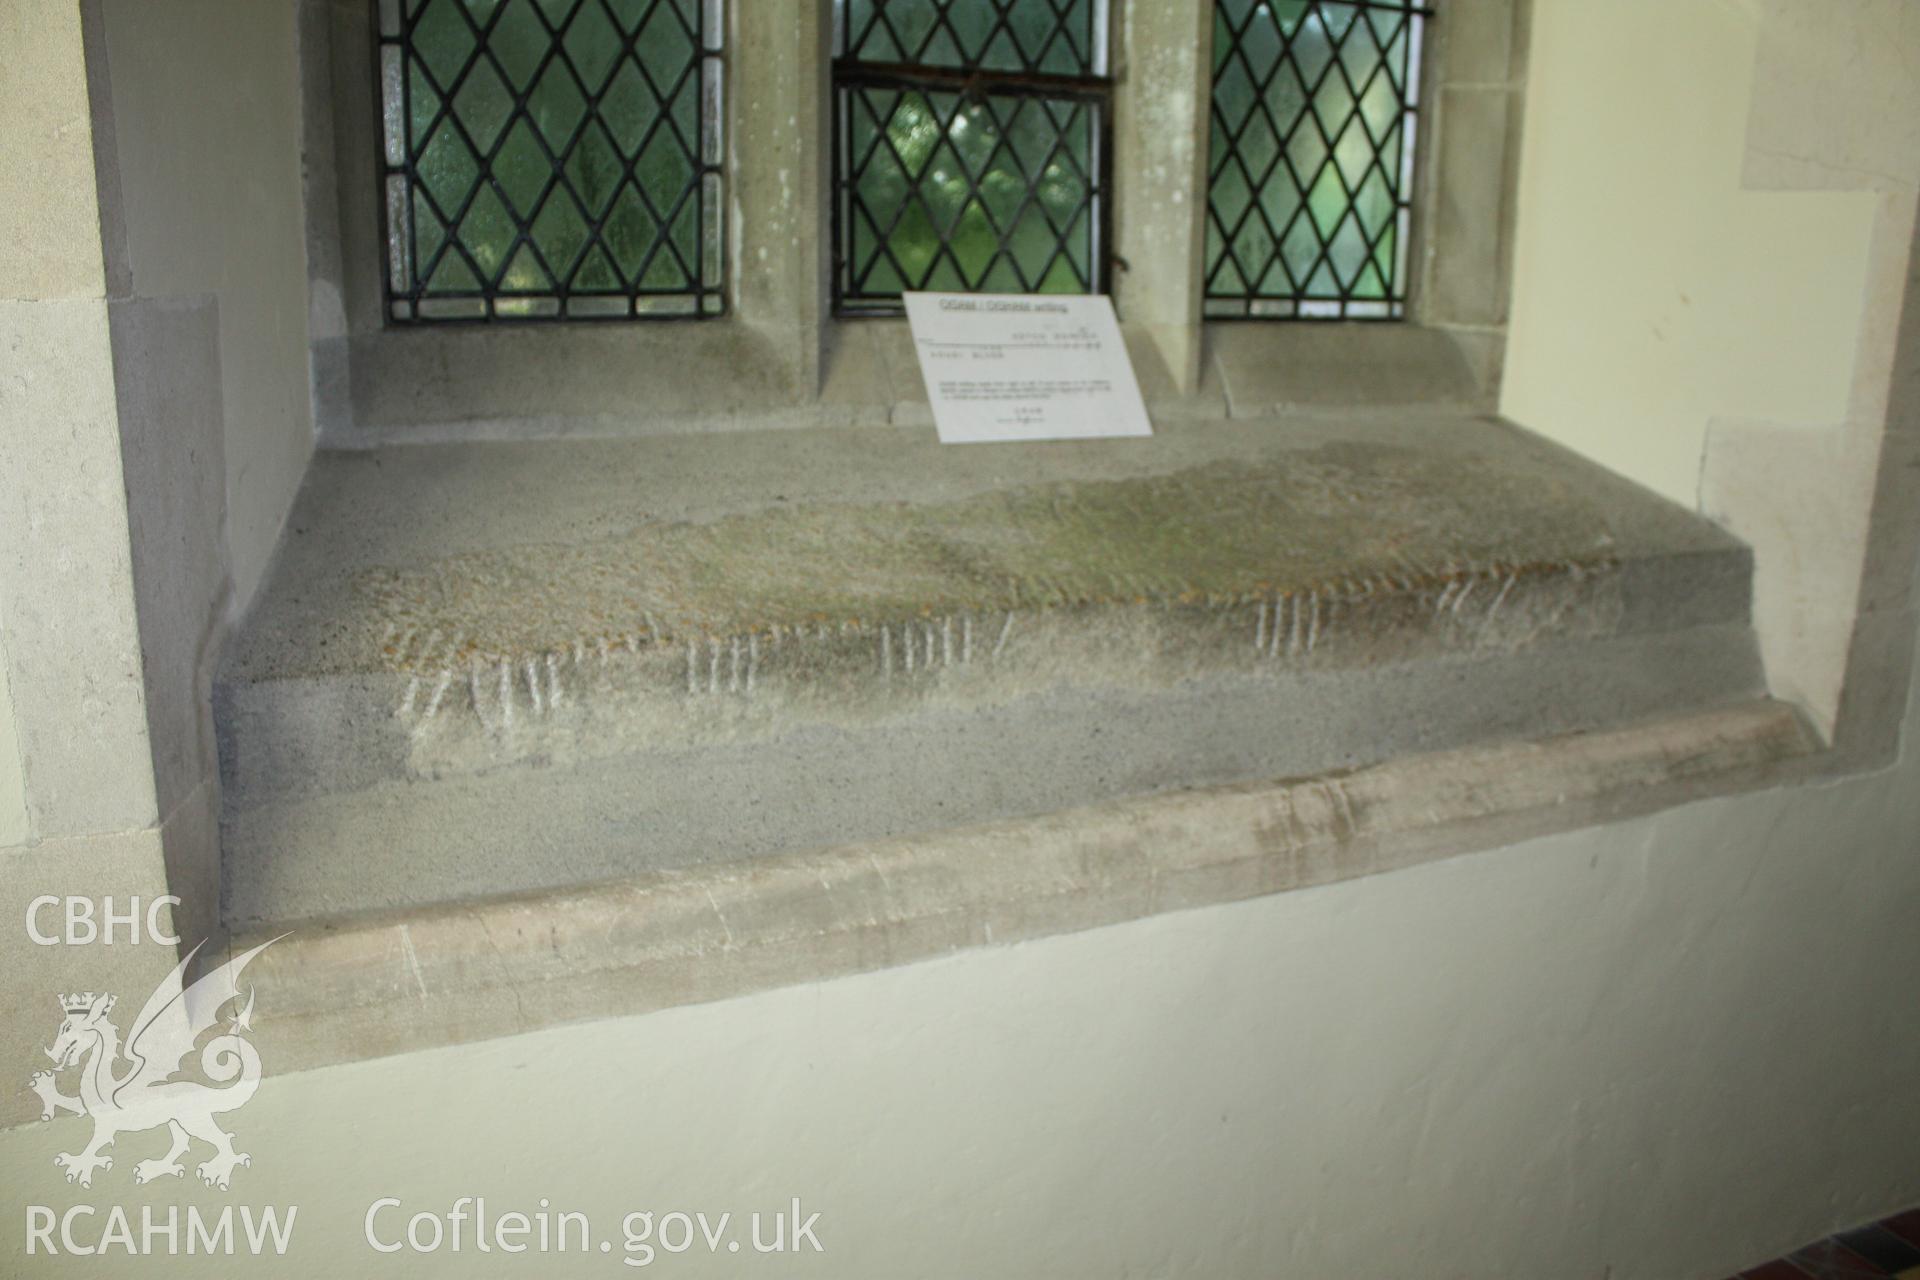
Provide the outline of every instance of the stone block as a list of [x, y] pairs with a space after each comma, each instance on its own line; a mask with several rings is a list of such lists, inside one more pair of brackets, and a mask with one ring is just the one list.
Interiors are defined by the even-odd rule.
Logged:
[[0, 298], [30, 300], [102, 297], [106, 289], [96, 188], [91, 114], [81, 6], [56, 0], [23, 0], [0, 9], [0, 151]]
[[0, 402], [0, 452], [9, 462], [0, 480], [0, 610], [5, 610], [0, 652], [5, 656], [33, 835], [44, 838], [156, 826], [159, 815], [148, 735], [145, 687], [106, 301], [94, 301], [0, 302]]
[[[1469, 419], [1345, 419], [1164, 428], [1153, 440], [944, 449], [916, 430], [801, 431], [560, 445], [468, 445], [321, 456], [272, 586], [229, 652], [218, 683], [229, 919], [245, 922], [427, 904], [713, 864], [1035, 814], [1176, 787], [1313, 773], [1476, 741], [1571, 730], [1752, 696], [1762, 687], [1748, 619], [1748, 551], [1701, 521], [1503, 425]], [[838, 900], [811, 882], [790, 909], [806, 917]]]
[[1432, 197], [1427, 237], [1437, 248], [1428, 255], [1421, 315], [1430, 324], [1498, 327], [1506, 324], [1511, 284], [1512, 203], [1510, 197], [1514, 148], [1512, 137], [1518, 126], [1519, 94], [1506, 88], [1442, 87], [1438, 93], [1441, 123], [1428, 151]]

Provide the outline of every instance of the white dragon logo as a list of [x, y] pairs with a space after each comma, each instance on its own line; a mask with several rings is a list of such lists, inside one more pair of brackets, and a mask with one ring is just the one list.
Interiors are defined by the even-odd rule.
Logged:
[[[122, 1133], [168, 1126], [172, 1145], [164, 1157], [137, 1162], [134, 1172], [137, 1184], [184, 1173], [180, 1160], [195, 1137], [215, 1147], [214, 1157], [198, 1166], [198, 1176], [208, 1185], [228, 1190], [234, 1166], [250, 1164], [250, 1156], [237, 1151], [213, 1117], [238, 1109], [254, 1095], [262, 1074], [259, 1055], [242, 1034], [250, 1029], [253, 994], [225, 1030], [200, 1045], [201, 1037], [214, 1028], [222, 1010], [239, 996], [237, 982], [246, 965], [276, 938], [236, 957], [186, 987], [182, 977], [202, 944], [196, 945], [146, 1001], [122, 1048], [117, 1027], [107, 1019], [116, 997], [88, 992], [60, 997], [65, 1017], [53, 1046], [45, 1051], [58, 1071], [80, 1068], [78, 1096], [61, 1094], [52, 1070], [35, 1073], [29, 1084], [43, 1102], [42, 1121], [64, 1111], [93, 1117], [94, 1135], [83, 1151], [53, 1157], [69, 1181], [88, 1188], [96, 1170], [111, 1170], [114, 1160], [102, 1152]], [[185, 1077], [196, 1047], [200, 1070], [212, 1084]]]

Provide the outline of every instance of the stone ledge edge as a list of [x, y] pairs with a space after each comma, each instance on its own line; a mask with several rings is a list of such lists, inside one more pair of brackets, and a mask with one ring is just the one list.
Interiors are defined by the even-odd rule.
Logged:
[[[273, 1075], [719, 999], [922, 961], [979, 945], [1001, 945], [1379, 873], [1734, 792], [1814, 777], [1821, 743], [1794, 708], [1765, 700], [1617, 729], [1408, 757], [1347, 773], [1182, 791], [942, 833], [651, 874], [596, 886], [401, 913], [299, 924], [248, 969], [257, 986], [261, 1054]], [[233, 939], [238, 951], [280, 930]]]

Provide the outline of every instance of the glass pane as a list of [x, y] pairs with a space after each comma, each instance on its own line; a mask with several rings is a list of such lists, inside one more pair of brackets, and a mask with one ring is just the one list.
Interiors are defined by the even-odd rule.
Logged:
[[594, 318], [716, 314], [721, 306], [718, 0], [407, 0], [379, 11], [380, 74], [388, 187], [389, 315], [397, 320]]
[[[1108, 0], [836, 0], [837, 84], [836, 301], [861, 312], [897, 311], [901, 291], [923, 289], [1007, 292], [1086, 292], [1101, 287], [1101, 163], [1108, 121], [1104, 57]], [[1037, 72], [1085, 85], [1037, 86], [1018, 78]]]
[[951, 94], [854, 88], [842, 92], [851, 168], [842, 216], [842, 299], [857, 302], [896, 299], [902, 290], [939, 289], [1085, 293], [1095, 286], [1095, 138], [1102, 114], [1095, 104], [1038, 97], [986, 95], [970, 101]]
[[1411, 181], [1410, 159], [1418, 93], [1417, 56], [1427, 9], [1416, 0], [1216, 0], [1206, 290], [1207, 314], [1329, 318], [1399, 316], [1405, 293], [1404, 245]]
[[1103, 0], [839, 0], [836, 11], [841, 55], [862, 62], [1021, 72], [1041, 71], [1069, 76], [1100, 74], [1104, 69], [1097, 49]]

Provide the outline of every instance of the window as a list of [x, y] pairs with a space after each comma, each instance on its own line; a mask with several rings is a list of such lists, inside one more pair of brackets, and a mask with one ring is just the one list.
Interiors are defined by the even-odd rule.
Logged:
[[632, 318], [714, 314], [722, 310], [719, 0], [380, 0], [377, 11], [384, 156], [387, 317], [390, 322]]
[[1404, 317], [1421, 45], [1426, 10], [1411, 0], [1215, 0], [1205, 308], [1210, 317], [1395, 319]]
[[[333, 154], [307, 168], [313, 288], [342, 307], [315, 345], [316, 400], [328, 440], [410, 439], [466, 421], [611, 421], [644, 406], [650, 421], [751, 423], [761, 415], [822, 413], [821, 389], [869, 414], [907, 393], [867, 339], [835, 342], [830, 318], [898, 314], [905, 289], [1112, 292], [1131, 341], [1145, 341], [1186, 408], [1212, 413], [1227, 386], [1248, 415], [1294, 404], [1493, 403], [1506, 329], [1529, 0], [1476, 0], [1462, 23], [1432, 0], [1014, 0], [829, 0], [727, 9], [724, 0], [332, 0], [311, 8], [353, 26], [300, 41], [308, 118], [332, 120]], [[1296, 360], [1273, 344], [1333, 343], [1351, 358]], [[570, 323], [566, 320], [718, 315], [703, 324]], [[1267, 317], [1368, 317], [1380, 323], [1279, 325]]]
[[834, 85], [834, 302], [841, 314], [895, 313], [905, 290], [1084, 293], [1106, 289], [1110, 93], [1106, 0], [835, 0]]

